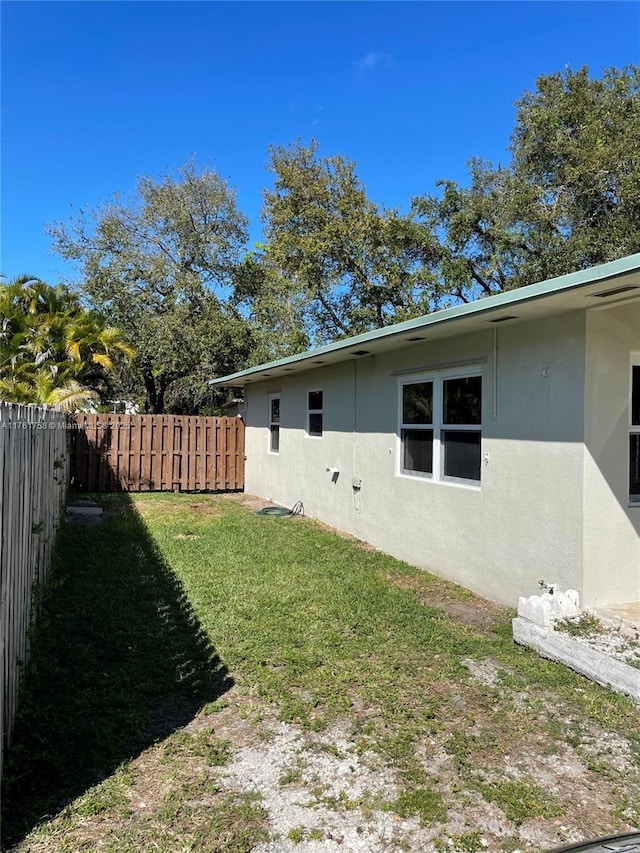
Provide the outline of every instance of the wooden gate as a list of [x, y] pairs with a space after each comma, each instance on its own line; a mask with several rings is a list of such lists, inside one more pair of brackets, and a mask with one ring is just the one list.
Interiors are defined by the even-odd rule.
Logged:
[[77, 414], [71, 417], [71, 488], [79, 491], [96, 492], [123, 491], [227, 491], [242, 490], [244, 483], [244, 425], [241, 418], [156, 415]]

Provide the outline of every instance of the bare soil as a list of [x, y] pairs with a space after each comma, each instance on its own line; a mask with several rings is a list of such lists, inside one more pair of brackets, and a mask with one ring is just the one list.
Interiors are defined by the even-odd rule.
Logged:
[[[265, 840], [254, 846], [236, 848], [257, 853], [384, 853], [401, 850], [410, 853], [468, 853], [481, 850], [532, 853], [600, 834], [602, 827], [618, 823], [621, 832], [632, 827], [640, 796], [638, 757], [627, 739], [572, 717], [552, 696], [535, 697], [503, 691], [505, 714], [521, 714], [527, 709], [523, 725], [553, 719], [566, 728], [568, 740], [552, 753], [540, 730], [523, 731], [521, 742], [485, 745], [480, 780], [486, 784], [533, 782], [558, 806], [557, 813], [521, 822], [508, 817], [501, 805], [487, 800], [461, 771], [450, 746], [450, 735], [461, 726], [480, 743], [488, 732], [495, 738], [491, 707], [460, 707], [460, 717], [451, 721], [450, 731], [440, 731], [419, 745], [418, 757], [434, 790], [441, 795], [446, 806], [445, 823], [424, 821], [419, 815], [399, 816], [392, 805], [402, 787], [393, 770], [376, 751], [361, 748], [353, 735], [353, 718], [342, 720], [319, 733], [276, 720], [270, 707], [234, 688], [221, 712], [199, 714], [182, 730], [192, 736], [229, 744], [231, 758], [224, 766], [210, 766], [202, 756], [186, 749], [183, 755], [167, 739], [147, 750], [130, 764], [124, 805], [113, 812], [106, 811], [64, 829], [65, 848], [57, 847], [57, 833], [18, 846], [20, 853], [49, 853], [56, 850], [117, 849], [104, 845], [111, 838], [134, 836], [147, 839], [165, 831], [167, 802], [179, 802], [191, 809], [214, 810], [224, 797], [258, 795], [264, 812]], [[479, 665], [470, 660], [463, 661], [480, 688], [495, 685], [502, 670], [498, 663], [486, 661]], [[193, 814], [184, 829], [184, 850], [215, 849], [188, 845], [195, 830]], [[626, 818], [622, 806], [626, 799], [630, 805]]]
[[440, 583], [438, 589], [424, 591], [424, 583], [421, 579], [405, 575], [387, 575], [387, 580], [396, 586], [404, 589], [411, 590], [422, 604], [442, 610], [449, 615], [467, 625], [476, 629], [489, 629], [495, 626], [500, 619], [504, 619], [507, 610], [484, 599], [470, 595], [468, 600], [460, 600], [460, 588], [458, 587], [448, 596], [443, 592]]

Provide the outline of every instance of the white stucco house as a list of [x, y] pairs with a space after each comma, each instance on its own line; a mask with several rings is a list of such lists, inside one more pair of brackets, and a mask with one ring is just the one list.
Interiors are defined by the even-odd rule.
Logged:
[[245, 387], [246, 490], [288, 507], [301, 499], [306, 513], [411, 563], [424, 567], [496, 601], [513, 605], [519, 596], [537, 593], [539, 579], [578, 590], [583, 604], [596, 607], [640, 600], [640, 254], [442, 311], [214, 380], [217, 386]]

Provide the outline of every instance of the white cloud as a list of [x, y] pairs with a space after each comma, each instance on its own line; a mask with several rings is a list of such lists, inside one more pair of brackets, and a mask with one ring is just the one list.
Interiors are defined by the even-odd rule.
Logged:
[[393, 63], [393, 57], [389, 54], [370, 51], [361, 59], [354, 61], [354, 65], [359, 71], [364, 72], [379, 67], [390, 67]]

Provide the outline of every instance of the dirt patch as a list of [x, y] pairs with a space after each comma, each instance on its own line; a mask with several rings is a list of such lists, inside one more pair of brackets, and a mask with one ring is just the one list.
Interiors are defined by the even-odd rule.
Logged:
[[468, 599], [460, 598], [460, 587], [452, 588], [450, 596], [446, 591], [446, 581], [437, 580], [437, 585], [430, 579], [412, 575], [390, 574], [385, 577], [393, 585], [413, 592], [422, 605], [439, 609], [464, 624], [477, 629], [491, 629], [505, 620], [505, 609], [489, 601], [470, 594]]
[[331, 526], [319, 520], [313, 519], [314, 523], [321, 529], [334, 534], [343, 539], [349, 540], [364, 550], [370, 552], [380, 551], [369, 543], [356, 537], [351, 534]]
[[[490, 761], [465, 778], [443, 734], [416, 747], [433, 789], [442, 799], [446, 808], [445, 822], [421, 820], [419, 815], [399, 815], [396, 807], [403, 784], [393, 767], [372, 750], [362, 750], [352, 732], [352, 720], [338, 722], [321, 734], [305, 731], [295, 725], [262, 718], [260, 737], [253, 735], [243, 746], [234, 731], [233, 713], [219, 717], [218, 735], [233, 737], [237, 745], [229, 765], [219, 770], [218, 781], [238, 792], [259, 794], [268, 817], [271, 840], [254, 848], [254, 853], [346, 853], [374, 853], [403, 850], [413, 853], [434, 853], [438, 851], [509, 850], [536, 851], [597, 834], [602, 826], [610, 825], [612, 808], [610, 780], [596, 778], [576, 750], [565, 744], [557, 753], [546, 755], [535, 738], [524, 739], [515, 755], [505, 745], [495, 744]], [[557, 814], [521, 821], [507, 816], [503, 807], [485, 797], [475, 785], [495, 786], [497, 791], [503, 783], [544, 791], [558, 807]], [[623, 738], [614, 751], [626, 768], [633, 766]]]
[[211, 499], [205, 502], [201, 502], [191, 503], [188, 505], [189, 509], [197, 515], [214, 516], [220, 516], [220, 510], [217, 501]]
[[269, 817], [271, 831], [278, 839], [254, 847], [254, 853], [295, 851], [299, 853], [367, 850], [374, 853], [400, 848], [411, 838], [416, 838], [421, 831], [420, 823], [414, 818], [402, 819], [377, 805], [394, 798], [398, 790], [376, 755], [357, 755], [353, 744], [343, 730], [336, 728], [320, 736], [309, 736], [293, 725], [282, 723], [273, 728], [267, 741], [257, 746], [242, 749], [221, 776], [227, 784], [244, 792], [259, 792]]
[[266, 507], [273, 507], [278, 505], [261, 497], [247, 494], [243, 492], [239, 492], [237, 493], [229, 493], [224, 495], [224, 499], [234, 501], [255, 512]]
[[[167, 501], [163, 501], [161, 505], [163, 515], [172, 515], [189, 513], [198, 516], [220, 516], [220, 509], [218, 505], [218, 498], [214, 496], [204, 496], [201, 501], [190, 503], [180, 501], [176, 502]], [[152, 515], [156, 510], [158, 505], [153, 501], [132, 497], [131, 501], [136, 511], [143, 515]]]
[[[362, 717], [358, 711], [317, 733], [276, 719], [276, 709], [254, 695], [233, 688], [219, 707], [198, 713], [181, 728], [176, 728], [182, 708], [165, 708], [174, 732], [132, 761], [121, 777], [110, 782], [113, 804], [70, 822], [71, 811], [52, 821], [47, 837], [27, 839], [15, 852], [49, 853], [112, 846], [119, 839], [139, 846], [120, 849], [156, 849], [156, 843], [187, 844], [193, 851], [238, 850], [255, 853], [457, 853], [517, 851], [532, 853], [600, 834], [603, 827], [632, 828], [640, 786], [632, 748], [626, 739], [570, 715], [551, 697], [536, 697], [538, 706], [504, 721], [502, 739], [491, 726], [493, 707], [471, 706], [446, 714], [447, 726], [415, 743], [415, 755], [425, 774], [423, 781], [407, 782], [399, 768], [372, 747], [363, 746], [360, 736]], [[548, 797], [548, 812], [524, 819], [509, 813], [514, 804], [499, 800], [505, 790]], [[239, 833], [252, 830], [254, 841], [243, 847], [216, 845], [223, 823], [206, 823], [227, 810]], [[494, 687], [501, 666], [491, 661], [475, 664], [464, 660], [478, 686]], [[442, 804], [442, 811], [433, 816], [403, 807], [418, 790]], [[552, 752], [542, 734], [552, 718], [565, 727], [576, 746], [556, 740]], [[463, 758], [456, 743], [456, 732], [477, 750]], [[513, 705], [511, 691], [501, 687], [503, 706]], [[630, 804], [626, 815], [620, 808], [626, 797]], [[202, 829], [214, 834], [205, 843]], [[241, 824], [251, 814], [249, 829]], [[224, 759], [211, 761], [211, 753]]]

